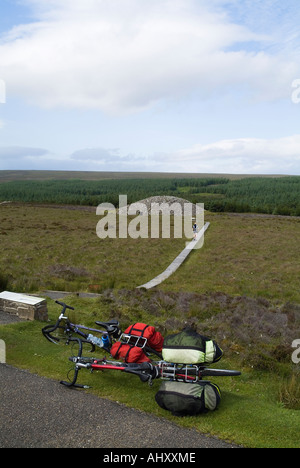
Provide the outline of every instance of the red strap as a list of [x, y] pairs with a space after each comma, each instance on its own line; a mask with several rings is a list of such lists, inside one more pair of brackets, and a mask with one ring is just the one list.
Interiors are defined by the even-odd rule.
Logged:
[[140, 332], [141, 334], [140, 336], [144, 337], [143, 336], [145, 331], [149, 326], [150, 325], [145, 325], [144, 329], [133, 328], [137, 325], [137, 323], [133, 325], [132, 325], [129, 332], [127, 333], [131, 334], [133, 330], [136, 331]]

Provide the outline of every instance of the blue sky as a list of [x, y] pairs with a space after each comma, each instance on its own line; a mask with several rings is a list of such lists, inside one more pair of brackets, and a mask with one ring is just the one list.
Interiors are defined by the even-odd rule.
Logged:
[[139, 171], [300, 175], [300, 80], [300, 4], [295, 0], [145, 0], [2, 0], [0, 7], [0, 169], [37, 169], [111, 171]]

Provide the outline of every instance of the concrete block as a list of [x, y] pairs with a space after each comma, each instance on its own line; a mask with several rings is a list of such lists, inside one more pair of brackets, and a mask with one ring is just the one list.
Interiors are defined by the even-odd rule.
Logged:
[[47, 303], [45, 299], [34, 296], [15, 293], [5, 291], [0, 294], [0, 310], [11, 315], [15, 315], [24, 320], [28, 320], [32, 321], [35, 320], [44, 321], [48, 320], [48, 316]]

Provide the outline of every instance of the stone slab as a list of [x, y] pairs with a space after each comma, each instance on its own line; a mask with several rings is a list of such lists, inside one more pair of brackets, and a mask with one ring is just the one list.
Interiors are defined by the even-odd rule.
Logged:
[[35, 305], [45, 300], [44, 298], [40, 298], [35, 296], [26, 295], [18, 293], [8, 292], [9, 291], [4, 291], [0, 293], [0, 299], [3, 299], [14, 302], [19, 302], [25, 304], [31, 305]]
[[48, 318], [47, 302], [44, 298], [5, 291], [0, 294], [0, 310], [7, 314], [11, 314], [12, 316], [16, 316], [21, 319], [33, 321], [34, 320], [46, 321]]

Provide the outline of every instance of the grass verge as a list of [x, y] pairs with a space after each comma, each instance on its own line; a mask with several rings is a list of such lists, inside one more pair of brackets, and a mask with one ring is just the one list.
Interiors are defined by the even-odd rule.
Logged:
[[[80, 378], [81, 382], [89, 384], [93, 387], [90, 391], [99, 396], [118, 401], [134, 408], [166, 418], [182, 426], [195, 429], [247, 447], [268, 448], [300, 448], [299, 439], [299, 428], [300, 412], [294, 409], [287, 409], [278, 397], [283, 381], [296, 370], [290, 363], [285, 363], [283, 371], [259, 370], [248, 365], [235, 348], [227, 347], [222, 361], [214, 367], [235, 368], [242, 370], [242, 376], [233, 378], [210, 378], [221, 387], [222, 397], [219, 409], [215, 412], [196, 417], [176, 418], [157, 406], [154, 397], [160, 385], [159, 381], [155, 381], [153, 387], [143, 384], [136, 376], [122, 374], [117, 372], [89, 373], [83, 370]], [[41, 333], [41, 329], [44, 324], [39, 322], [24, 322], [0, 326], [0, 338], [5, 341], [7, 348], [7, 363], [56, 380], [64, 379], [69, 368], [68, 357], [70, 353], [69, 347], [55, 346], [45, 340]], [[76, 321], [91, 326], [97, 318], [105, 320], [117, 315], [123, 328], [131, 321], [141, 320], [155, 325], [162, 330], [165, 323], [165, 314], [162, 299], [155, 310], [145, 307], [145, 301], [150, 299], [148, 293], [140, 293], [134, 304], [128, 299], [136, 294], [128, 291], [124, 299], [124, 292], [120, 294], [111, 291], [99, 299], [85, 299], [72, 296], [67, 299], [68, 303], [76, 308]], [[55, 321], [59, 313], [58, 305], [48, 300], [49, 316], [51, 321]], [[183, 317], [176, 313], [173, 307], [174, 317], [173, 329], [169, 321], [169, 332], [175, 331], [182, 324]], [[202, 321], [204, 328], [212, 330], [211, 321], [212, 317], [208, 317]], [[159, 302], [157, 294], [148, 303], [155, 303], [154, 299]], [[101, 356], [100, 350], [97, 355]]]

